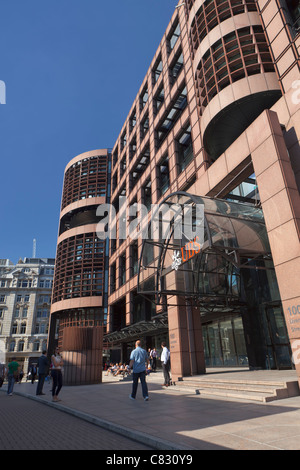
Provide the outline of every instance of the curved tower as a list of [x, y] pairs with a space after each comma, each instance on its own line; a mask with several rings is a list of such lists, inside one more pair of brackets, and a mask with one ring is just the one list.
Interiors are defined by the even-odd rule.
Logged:
[[106, 310], [105, 280], [106, 242], [98, 238], [96, 232], [97, 223], [96, 210], [99, 205], [108, 202], [109, 178], [109, 152], [105, 150], [94, 150], [80, 155], [71, 160], [65, 169], [57, 246], [56, 261], [53, 289], [51, 312], [51, 324], [49, 342], [49, 349], [53, 349], [56, 342], [64, 353], [64, 358], [67, 362], [65, 376], [67, 383], [93, 383], [101, 380], [102, 355], [102, 329], [105, 322]]
[[186, 7], [187, 22], [193, 65], [193, 69], [197, 92], [197, 98], [201, 119], [201, 129], [203, 138], [204, 148], [212, 161], [219, 157], [231, 144], [265, 109], [269, 109], [282, 95], [265, 34], [257, 7], [257, 2], [253, 0], [225, 0], [221, 2], [217, 0], [187, 0]]

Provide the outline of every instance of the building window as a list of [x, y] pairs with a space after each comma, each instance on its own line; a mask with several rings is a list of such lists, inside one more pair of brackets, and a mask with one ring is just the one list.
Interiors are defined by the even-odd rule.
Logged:
[[17, 328], [18, 326], [16, 322], [14, 322], [12, 326], [12, 335], [15, 334], [17, 334]]
[[1, 280], [1, 285], [2, 289], [4, 286], [5, 288], [6, 282], [5, 280]]
[[294, 30], [295, 34], [299, 34], [300, 30], [300, 0], [286, 0], [285, 2], [286, 4], [291, 17], [292, 23], [292, 29]]
[[112, 294], [116, 289], [116, 263], [113, 263], [110, 268], [110, 293]]
[[24, 341], [20, 341], [18, 344], [18, 352], [20, 352], [24, 351], [24, 343], [25, 345]]
[[193, 153], [193, 148], [191, 134], [191, 126], [189, 125], [181, 134], [176, 141], [177, 153], [177, 157], [178, 169], [179, 173], [183, 171], [192, 160], [194, 156]]
[[168, 156], [167, 156], [162, 159], [163, 160], [159, 163], [158, 168], [159, 187], [160, 191], [161, 195], [162, 195], [166, 192], [170, 185], [169, 173], [169, 169]]
[[33, 351], [39, 351], [40, 347], [40, 344], [37, 340], [35, 343], [34, 341], [33, 347]]
[[145, 137], [149, 129], [149, 117], [147, 112], [146, 114], [141, 122], [140, 128], [141, 132], [140, 131], [141, 136], [141, 140], [143, 140]]
[[187, 91], [185, 86], [179, 92], [158, 125], [156, 130], [157, 138], [157, 148], [159, 148], [183, 112], [187, 105]]
[[176, 80], [180, 73], [183, 67], [183, 54], [181, 48], [176, 55], [173, 61], [170, 66], [170, 81], [171, 87], [176, 81]]
[[143, 90], [140, 96], [140, 109], [143, 110], [146, 105], [146, 104], [148, 100], [148, 86], [146, 85]]
[[2, 309], [0, 309], [0, 319], [4, 317], [4, 310]]
[[163, 65], [162, 60], [160, 55], [156, 62], [153, 69], [152, 73], [153, 79], [153, 85], [155, 85], [159, 78], [162, 72]]
[[116, 163], [117, 165], [118, 157], [118, 145], [113, 153], [113, 167], [115, 167]]
[[20, 333], [21, 335], [26, 333], [26, 324], [25, 322], [21, 324]]
[[13, 341], [12, 341], [9, 346], [9, 352], [14, 352], [15, 348], [15, 344], [17, 344]]
[[176, 44], [178, 39], [180, 36], [180, 26], [178, 20], [177, 20], [172, 29], [168, 39], [169, 46], [171, 51], [173, 50]]
[[28, 309], [24, 308], [22, 312], [22, 318], [27, 318], [28, 313]]
[[21, 302], [22, 298], [22, 296], [21, 295], [17, 295], [16, 301], [19, 302]]
[[136, 110], [135, 108], [132, 114], [131, 113], [130, 122], [130, 131], [131, 133], [134, 128], [135, 128], [136, 124]]
[[131, 277], [135, 276], [138, 272], [138, 264], [139, 260], [138, 253], [138, 244], [136, 240], [130, 247], [131, 268]]
[[30, 298], [30, 296], [29, 295], [25, 295], [24, 300], [25, 302], [29, 302]]
[[129, 153], [130, 160], [133, 158], [136, 152], [137, 147], [136, 142], [136, 136], [134, 136], [130, 143], [130, 149], [129, 147], [130, 155]]
[[120, 180], [125, 173], [126, 171], [126, 154], [125, 154], [121, 161], [120, 166]]
[[139, 180], [150, 163], [150, 148], [148, 144], [138, 159], [130, 175], [130, 188], [133, 189]]
[[150, 178], [143, 187], [142, 190], [142, 197], [143, 205], [147, 208], [148, 212], [150, 211], [152, 202], [151, 182]]
[[13, 314], [14, 318], [19, 318], [20, 314], [20, 310], [19, 309], [15, 309], [14, 314], [14, 316]]
[[164, 95], [165, 97], [164, 90], [163, 84], [159, 89], [154, 98], [154, 112], [157, 113], [161, 107], [164, 101]]
[[127, 135], [125, 130], [123, 134], [122, 133], [121, 142], [121, 150], [122, 150], [126, 147], [127, 141]]
[[126, 258], [125, 254], [124, 254], [120, 256], [119, 261], [119, 287], [120, 287], [125, 284], [126, 280]]
[[5, 295], [0, 295], [0, 301], [1, 303], [5, 303]]

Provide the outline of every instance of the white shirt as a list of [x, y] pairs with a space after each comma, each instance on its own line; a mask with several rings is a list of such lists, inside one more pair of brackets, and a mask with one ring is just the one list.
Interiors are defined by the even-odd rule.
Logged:
[[166, 364], [168, 360], [170, 357], [170, 353], [168, 349], [166, 348], [168, 347], [164, 347], [162, 351], [161, 358], [161, 362], [165, 364]]

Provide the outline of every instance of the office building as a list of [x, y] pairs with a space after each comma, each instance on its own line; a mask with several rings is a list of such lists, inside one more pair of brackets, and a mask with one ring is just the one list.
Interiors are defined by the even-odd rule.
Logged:
[[[292, 355], [300, 339], [300, 287], [298, 279], [300, 256], [299, 231], [300, 217], [300, 81], [299, 66], [300, 30], [300, 1], [280, 0], [188, 0], [178, 4], [156, 52], [111, 152], [111, 201], [116, 211], [115, 236], [110, 241], [107, 331], [105, 340], [114, 356], [126, 361], [136, 339], [143, 338], [145, 347], [159, 347], [162, 341], [167, 340], [172, 356], [172, 374], [174, 378], [205, 372], [206, 367], [241, 366], [258, 369], [296, 368], [299, 376], [300, 366]], [[176, 206], [177, 216], [186, 209], [192, 214], [191, 226], [197, 226], [196, 208], [199, 204], [204, 210], [204, 238], [201, 250], [184, 232], [181, 239], [175, 238], [176, 218], [170, 211]], [[168, 209], [164, 216], [170, 216], [170, 229], [165, 232], [159, 223], [160, 236], [155, 238], [151, 229], [156, 221], [150, 205]], [[136, 226], [140, 233], [147, 231], [148, 238], [129, 236], [126, 229], [142, 210], [144, 215]]]
[[96, 232], [98, 219], [96, 213], [97, 207], [108, 202], [109, 182], [109, 152], [105, 150], [97, 150], [84, 153], [72, 159], [67, 166], [65, 170], [56, 257], [56, 263], [51, 311], [51, 325], [49, 339], [49, 347], [53, 352], [56, 345], [64, 352], [65, 364], [65, 383], [74, 384], [94, 383], [101, 381], [102, 361], [102, 345], [103, 327], [106, 322], [107, 312], [107, 296], [105, 287], [108, 277], [108, 242], [98, 239]]
[[51, 299], [55, 260], [51, 258], [25, 258], [24, 260], [20, 259], [16, 265], [7, 259], [0, 260], [0, 331], [1, 361], [7, 363], [15, 356], [26, 375], [31, 364], [36, 364], [39, 357], [47, 346]]

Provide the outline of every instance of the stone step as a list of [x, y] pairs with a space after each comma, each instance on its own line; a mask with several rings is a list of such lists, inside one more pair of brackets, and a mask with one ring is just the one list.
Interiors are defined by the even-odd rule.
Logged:
[[207, 383], [203, 381], [198, 383], [194, 382], [187, 383], [183, 382], [177, 382], [176, 386], [177, 385], [183, 388], [207, 389], [231, 390], [255, 392], [259, 393], [261, 392], [268, 393], [272, 393], [278, 388], [285, 388], [284, 383], [281, 387], [275, 386], [270, 385], [272, 384], [268, 384], [268, 386], [260, 384], [253, 384], [245, 383], [241, 384], [231, 383], [219, 383], [209, 382]]
[[268, 380], [247, 380], [225, 379], [210, 379], [199, 377], [188, 377], [176, 383], [175, 387], [170, 387], [170, 389], [189, 394], [193, 394], [209, 396], [216, 396], [262, 402], [267, 402], [280, 399], [287, 398], [294, 396], [299, 396], [299, 386], [297, 381], [289, 381], [291, 382]]
[[184, 393], [191, 395], [195, 395], [211, 397], [219, 397], [250, 401], [253, 402], [259, 402], [264, 403], [279, 399], [275, 394], [266, 393], [262, 392], [258, 393], [251, 393], [244, 391], [219, 390], [213, 389], [197, 389], [193, 390], [186, 387], [176, 386], [174, 387], [169, 387], [167, 391], [174, 391], [174, 393], [179, 392]]
[[198, 384], [200, 383], [227, 384], [251, 384], [249, 385], [255, 384], [263, 386], [281, 387], [285, 387], [287, 382], [283, 380], [282, 381], [274, 380], [260, 380], [254, 379], [256, 380], [248, 379], [244, 380], [240, 379], [239, 380], [235, 379], [213, 379], [198, 377], [185, 377], [181, 382], [188, 383], [194, 383]]

